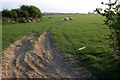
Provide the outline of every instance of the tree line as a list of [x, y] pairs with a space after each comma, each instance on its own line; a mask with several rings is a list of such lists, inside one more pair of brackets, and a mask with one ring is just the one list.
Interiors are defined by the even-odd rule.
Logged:
[[19, 7], [21, 8], [13, 9], [10, 10], [6, 9], [2, 10], [2, 15], [3, 19], [2, 17], [4, 23], [4, 21], [11, 22], [22, 22], [22, 23], [26, 22], [39, 21], [40, 21], [40, 19], [42, 16], [41, 10], [38, 8], [32, 5], [30, 6], [26, 5], [22, 5], [22, 6]]

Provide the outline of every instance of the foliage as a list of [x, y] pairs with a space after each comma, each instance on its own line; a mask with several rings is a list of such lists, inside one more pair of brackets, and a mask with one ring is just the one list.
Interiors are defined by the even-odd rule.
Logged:
[[34, 6], [30, 6], [30, 10], [29, 13], [30, 11], [30, 16], [34, 17], [38, 17], [38, 18], [42, 16], [40, 15], [42, 15], [40, 10]]
[[106, 23], [109, 27], [111, 31], [111, 33], [109, 37], [109, 39], [110, 39], [112, 43], [111, 42], [111, 47], [114, 51], [116, 54], [120, 56], [120, 14], [119, 10], [120, 8], [120, 4], [117, 4], [119, 0], [117, 0], [113, 3], [112, 4], [111, 0], [109, 0], [109, 3], [106, 3], [102, 2], [103, 5], [107, 5], [109, 7], [104, 9], [100, 8], [97, 8], [96, 11], [98, 13], [105, 17], [105, 25]]
[[18, 21], [17, 20], [18, 15], [16, 11], [13, 10], [9, 12], [11, 13], [11, 17], [14, 21]]
[[11, 18], [11, 12], [8, 10], [6, 9], [2, 11], [2, 16], [5, 17]]
[[24, 5], [20, 6], [20, 9], [23, 10], [28, 11], [29, 13], [30, 6]]
[[42, 13], [41, 13], [40, 9], [32, 5], [31, 6], [23, 5], [19, 8], [17, 9], [8, 10], [6, 9], [2, 11], [2, 16], [5, 21], [4, 17], [5, 18], [7, 18], [13, 20], [11, 21], [20, 22], [22, 20], [23, 23], [23, 19], [20, 18], [27, 18], [25, 19], [29, 20], [29, 17], [33, 19], [41, 18], [42, 17]]
[[27, 22], [26, 18], [19, 18], [18, 22], [21, 23], [27, 23], [28, 21]]

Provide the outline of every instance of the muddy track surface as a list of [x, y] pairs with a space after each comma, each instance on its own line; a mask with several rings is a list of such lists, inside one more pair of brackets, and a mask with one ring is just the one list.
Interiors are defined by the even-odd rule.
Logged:
[[51, 44], [50, 36], [49, 32], [44, 32], [40, 37], [36, 38], [36, 34], [34, 33], [31, 34], [23, 37], [21, 40], [18, 40], [14, 43], [9, 46], [3, 53], [4, 53], [4, 57], [2, 73], [2, 77], [5, 78], [90, 78], [92, 77], [91, 73], [81, 68], [76, 68], [69, 64], [70, 61], [69, 61], [65, 59], [67, 57], [60, 52], [55, 49]]

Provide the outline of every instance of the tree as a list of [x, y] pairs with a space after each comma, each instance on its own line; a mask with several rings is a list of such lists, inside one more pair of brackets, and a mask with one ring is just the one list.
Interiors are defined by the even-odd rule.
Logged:
[[118, 2], [119, 0], [114, 1], [114, 3], [111, 2], [111, 0], [109, 0], [109, 3], [105, 3], [103, 2], [100, 4], [106, 5], [109, 7], [104, 9], [100, 8], [97, 8], [95, 11], [105, 17], [105, 24], [108, 25], [111, 31], [111, 33], [109, 37], [109, 38], [111, 41], [111, 47], [115, 53], [119, 56], [120, 56], [120, 4]]
[[[42, 14], [39, 8], [36, 7], [32, 5], [31, 6], [25, 5], [23, 5], [19, 8], [10, 10], [10, 11], [6, 9], [2, 11], [2, 13], [3, 15], [1, 16], [5, 17], [4, 21], [8, 21], [6, 20], [11, 19], [11, 21], [16, 21], [16, 23], [19, 19], [19, 21], [22, 20], [28, 20], [26, 21], [30, 22], [30, 19], [32, 19], [31, 22], [34, 18], [35, 20], [39, 20], [40, 17], [41, 19]], [[30, 17], [31, 17], [31, 18], [30, 18]]]
[[24, 5], [20, 6], [20, 9], [23, 10], [28, 11], [29, 13], [30, 6]]
[[43, 15], [42, 14], [39, 8], [36, 7], [32, 5], [31, 6], [25, 5], [23, 5], [19, 8], [24, 11], [26, 11], [23, 13], [27, 15], [25, 16], [27, 16], [29, 12], [29, 16], [35, 18], [39, 18]]
[[18, 15], [16, 11], [12, 10], [9, 12], [11, 12], [11, 16], [14, 21], [18, 21], [17, 20]]
[[30, 14], [29, 15], [28, 11], [23, 10], [22, 12], [24, 17], [27, 18], [28, 18]]
[[28, 18], [30, 14], [30, 6], [24, 5], [23, 4], [20, 8], [20, 9], [22, 12], [24, 17]]
[[43, 15], [42, 14], [39, 8], [38, 8], [34, 6], [30, 6], [30, 12], [29, 12], [31, 17], [38, 18], [39, 18]]
[[11, 16], [11, 12], [9, 10], [5, 9], [2, 11], [2, 16], [5, 17], [6, 17], [10, 18]]

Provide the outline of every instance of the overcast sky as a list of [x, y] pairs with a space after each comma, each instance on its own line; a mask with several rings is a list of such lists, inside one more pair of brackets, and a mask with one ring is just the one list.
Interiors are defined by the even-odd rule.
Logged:
[[96, 9], [94, 8], [103, 7], [101, 4], [101, 2], [110, 1], [108, 0], [0, 0], [0, 4], [2, 4], [2, 7], [1, 5], [0, 10], [4, 9], [8, 9], [19, 8], [22, 4], [31, 5], [37, 6], [37, 7], [41, 9], [42, 12], [54, 12], [69, 13], [83, 13], [94, 12], [92, 11]]

